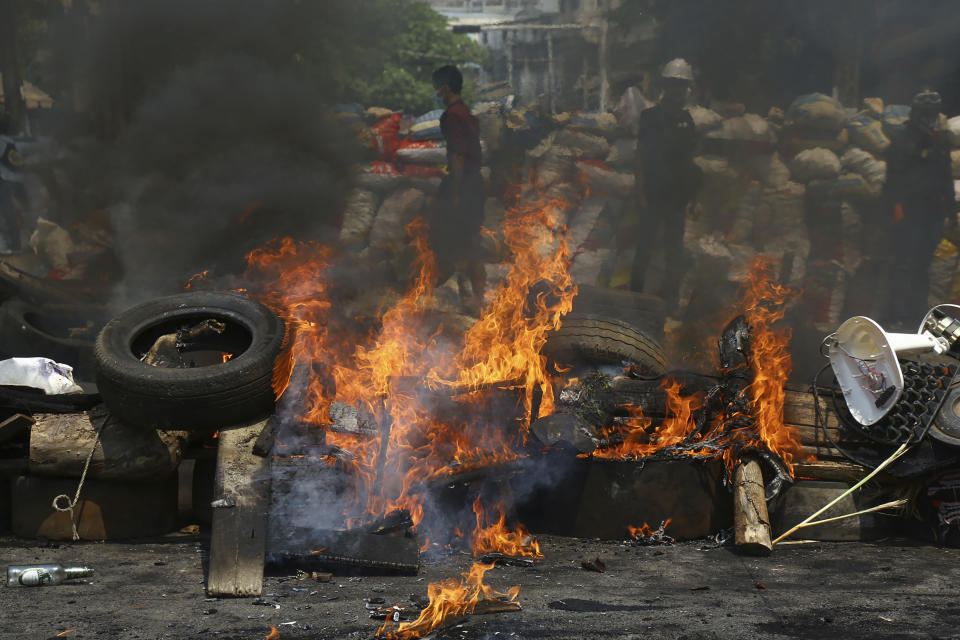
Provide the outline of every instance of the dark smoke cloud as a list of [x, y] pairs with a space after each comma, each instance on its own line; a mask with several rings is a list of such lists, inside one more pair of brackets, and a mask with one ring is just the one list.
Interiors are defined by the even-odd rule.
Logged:
[[95, 208], [109, 207], [115, 234], [115, 245], [124, 273], [117, 299], [126, 302], [176, 290], [190, 274], [212, 267], [218, 274], [240, 271], [243, 254], [273, 237], [286, 235], [323, 240], [333, 237], [350, 173], [358, 159], [358, 146], [352, 133], [330, 116], [332, 102], [343, 93], [343, 83], [332, 80], [343, 59], [330, 55], [326, 67], [323, 52], [350, 38], [358, 40], [363, 23], [353, 10], [338, 13], [344, 1], [302, 3], [289, 0], [207, 0], [200, 2], [146, 0], [138, 3], [118, 3], [93, 20], [85, 60], [93, 118], [78, 132], [88, 139], [71, 175], [75, 190], [65, 190], [64, 206], [80, 219]]

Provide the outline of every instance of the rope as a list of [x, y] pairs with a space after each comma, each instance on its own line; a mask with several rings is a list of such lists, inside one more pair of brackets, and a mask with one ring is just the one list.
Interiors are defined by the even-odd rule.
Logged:
[[[61, 494], [53, 498], [52, 507], [59, 512], [69, 512], [72, 530], [72, 539], [79, 542], [80, 538], [78, 533], [74, 509], [78, 503], [91, 461], [95, 451], [100, 442], [100, 438], [102, 430], [109, 420], [109, 416], [102, 421], [97, 431], [93, 445], [86, 459], [74, 498], [71, 502], [69, 495]], [[60, 506], [61, 498], [66, 502], [66, 506]]]

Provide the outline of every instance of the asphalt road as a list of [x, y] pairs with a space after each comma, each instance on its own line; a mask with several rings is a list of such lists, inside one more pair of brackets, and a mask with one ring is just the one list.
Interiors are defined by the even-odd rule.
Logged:
[[[960, 638], [960, 610], [956, 586], [960, 581], [960, 551], [898, 540], [875, 543], [825, 543], [780, 547], [768, 558], [741, 557], [730, 548], [710, 548], [706, 542], [687, 542], [664, 547], [553, 537], [541, 538], [547, 558], [535, 568], [498, 567], [487, 574], [487, 582], [501, 591], [518, 583], [523, 611], [476, 616], [435, 633], [438, 639], [629, 638], [806, 638]], [[0, 537], [0, 558], [12, 562], [54, 562], [91, 565], [99, 572], [89, 583], [37, 588], [0, 588], [0, 638], [20, 640], [48, 639], [72, 628], [64, 637], [74, 640], [97, 638], [138, 639], [171, 638], [263, 639], [275, 624], [282, 639], [372, 638], [380, 622], [370, 619], [364, 607], [367, 599], [382, 598], [388, 603], [409, 602], [411, 596], [424, 597], [429, 581], [451, 576], [470, 565], [470, 557], [460, 552], [438, 552], [427, 558], [419, 577], [337, 576], [329, 583], [276, 576], [265, 578], [263, 599], [208, 599], [204, 592], [205, 537], [169, 537], [148, 543], [84, 543], [42, 547], [28, 541]], [[583, 570], [580, 562], [600, 557], [607, 566], [604, 574]]]

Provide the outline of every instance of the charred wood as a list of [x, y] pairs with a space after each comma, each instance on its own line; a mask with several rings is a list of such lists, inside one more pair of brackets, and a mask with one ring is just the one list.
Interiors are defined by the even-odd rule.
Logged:
[[415, 576], [419, 569], [419, 546], [416, 539], [403, 536], [380, 535], [358, 530], [317, 530], [298, 527], [292, 527], [284, 531], [272, 532], [269, 547], [269, 563], [310, 569], [315, 568], [341, 569], [353, 567]]

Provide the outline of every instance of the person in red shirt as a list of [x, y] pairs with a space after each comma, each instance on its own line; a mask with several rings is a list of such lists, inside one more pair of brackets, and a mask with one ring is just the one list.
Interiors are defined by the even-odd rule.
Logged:
[[463, 103], [461, 96], [463, 81], [462, 73], [454, 66], [448, 65], [435, 70], [431, 78], [438, 98], [447, 107], [440, 119], [441, 131], [446, 142], [448, 173], [441, 184], [434, 213], [431, 220], [431, 246], [436, 255], [439, 279], [442, 283], [456, 272], [468, 276], [472, 290], [472, 297], [463, 301], [471, 312], [477, 313], [482, 306], [486, 280], [481, 245], [481, 227], [483, 219], [484, 199], [483, 179], [480, 172], [482, 160], [478, 120]]

